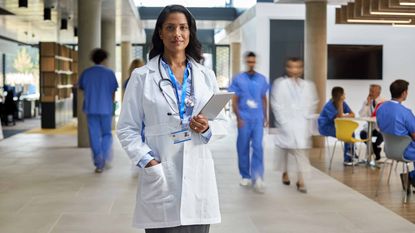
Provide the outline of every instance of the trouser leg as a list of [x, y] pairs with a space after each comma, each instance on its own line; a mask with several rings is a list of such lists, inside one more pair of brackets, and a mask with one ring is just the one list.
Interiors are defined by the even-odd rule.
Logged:
[[238, 129], [237, 143], [238, 163], [239, 171], [242, 178], [250, 179], [251, 178], [250, 167], [250, 138], [251, 132], [250, 127], [251, 129], [250, 123], [245, 121], [243, 127], [239, 128]]
[[209, 233], [210, 227], [210, 225], [190, 225], [188, 226], [182, 226], [167, 228], [147, 229], [146, 228], [145, 233]]
[[252, 134], [252, 155], [251, 170], [252, 178], [255, 179], [259, 178], [263, 178], [264, 173], [263, 154], [263, 123], [264, 122], [260, 121], [259, 122], [255, 122], [253, 127]]
[[104, 161], [105, 162], [110, 162], [112, 158], [112, 128], [111, 130], [112, 122], [112, 115], [101, 115], [101, 122], [100, 120], [101, 126], [102, 137], [101, 148]]
[[104, 161], [102, 156], [101, 145], [101, 134], [100, 119], [99, 115], [92, 114], [88, 114], [87, 116], [88, 128], [90, 143], [93, 155], [93, 159], [95, 167], [99, 168], [103, 168], [104, 164]]
[[383, 137], [381, 133], [379, 131], [375, 130], [373, 130], [372, 133], [373, 136], [376, 137], [376, 141], [372, 144], [374, 153], [376, 157], [376, 160], [379, 160], [381, 157], [381, 149], [380, 145], [381, 145], [383, 141]]

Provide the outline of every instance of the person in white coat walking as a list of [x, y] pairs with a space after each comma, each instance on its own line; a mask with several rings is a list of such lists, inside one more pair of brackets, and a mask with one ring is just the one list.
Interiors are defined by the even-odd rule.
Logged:
[[[158, 17], [152, 39], [152, 48], [149, 55], [150, 61], [143, 67], [134, 70], [125, 92], [122, 109], [117, 129], [117, 134], [124, 149], [135, 164], [140, 167], [139, 183], [133, 225], [138, 228], [144, 228], [147, 233], [179, 233], [184, 232], [207, 233], [211, 224], [219, 223], [221, 219], [213, 158], [206, 144], [214, 137], [226, 134], [225, 126], [227, 119], [222, 111], [215, 120], [209, 121], [205, 116], [198, 114], [213, 94], [219, 91], [213, 71], [200, 64], [202, 58], [201, 45], [197, 38], [195, 19], [185, 7], [178, 5], [165, 6]], [[144, 140], [140, 133], [144, 122]]]
[[286, 75], [275, 80], [272, 87], [271, 99], [270, 103], [275, 117], [278, 130], [275, 140], [278, 152], [276, 158], [276, 168], [283, 173], [282, 178], [283, 184], [288, 185], [290, 184], [288, 172], [298, 172], [298, 180], [296, 184], [298, 191], [305, 193], [307, 192], [304, 182], [303, 173], [310, 171], [310, 165], [306, 150], [312, 147], [309, 117], [315, 112], [319, 100], [317, 96], [314, 84], [302, 79], [303, 71], [303, 61], [298, 58], [289, 58], [286, 63]]

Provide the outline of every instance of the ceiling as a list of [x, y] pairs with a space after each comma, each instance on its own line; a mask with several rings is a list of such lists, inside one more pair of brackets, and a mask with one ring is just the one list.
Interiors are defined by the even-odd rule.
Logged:
[[[336, 9], [336, 23], [341, 24], [379, 24], [399, 26], [408, 26], [415, 27], [415, 0], [354, 0]], [[413, 3], [413, 6], [402, 5], [402, 3]]]
[[[0, 0], [0, 7], [14, 14], [15, 15], [0, 15], [0, 35], [23, 43], [34, 44], [40, 41], [56, 41], [62, 43], [77, 43], [77, 38], [75, 37], [73, 28], [78, 24], [77, 10], [78, 0], [30, 0], [27, 8], [18, 8], [18, 0]], [[132, 0], [102, 0], [102, 16], [103, 20], [115, 20], [117, 27], [117, 37], [117, 42], [126, 40], [138, 43], [145, 39], [143, 30], [136, 30], [142, 28], [139, 22], [138, 13]], [[52, 7], [52, 19], [46, 22], [43, 18], [44, 7]], [[60, 18], [68, 18], [68, 30], [60, 30]]]

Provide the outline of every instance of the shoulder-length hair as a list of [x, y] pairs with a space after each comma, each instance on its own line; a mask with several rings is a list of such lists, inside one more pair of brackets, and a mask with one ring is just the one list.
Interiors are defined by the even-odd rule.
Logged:
[[152, 38], [152, 47], [150, 51], [149, 58], [151, 59], [157, 56], [162, 54], [164, 50], [164, 45], [160, 37], [160, 31], [166, 19], [169, 14], [179, 12], [177, 13], [182, 13], [185, 15], [190, 32], [189, 43], [185, 50], [186, 55], [192, 58], [199, 63], [203, 60], [201, 43], [199, 41], [196, 34], [197, 29], [195, 20], [193, 16], [184, 6], [180, 5], [169, 5], [164, 8], [159, 15], [156, 24], [154, 32]]

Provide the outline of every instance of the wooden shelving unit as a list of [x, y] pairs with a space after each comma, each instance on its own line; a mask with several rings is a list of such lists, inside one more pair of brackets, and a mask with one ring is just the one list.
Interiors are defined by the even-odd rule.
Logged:
[[42, 128], [56, 128], [66, 123], [72, 119], [73, 106], [73, 97], [72, 90], [74, 85], [76, 84], [78, 69], [77, 60], [78, 52], [63, 45], [58, 44], [54, 42], [40, 42], [40, 81], [42, 116], [42, 120], [41, 122]]

